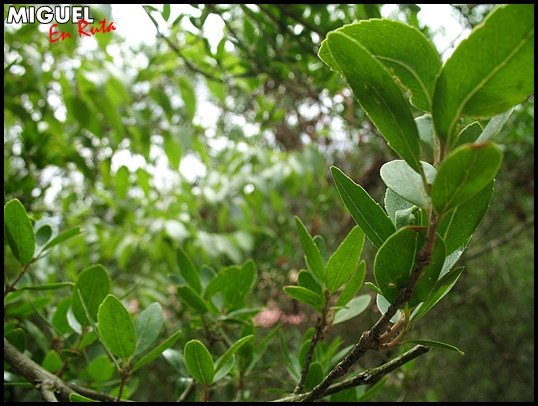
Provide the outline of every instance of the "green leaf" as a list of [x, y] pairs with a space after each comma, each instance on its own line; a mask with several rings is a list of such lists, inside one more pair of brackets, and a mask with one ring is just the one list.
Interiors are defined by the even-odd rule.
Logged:
[[[380, 170], [380, 175], [386, 186], [394, 191], [406, 200], [422, 208], [427, 209], [431, 206], [431, 200], [424, 186], [421, 176], [416, 172], [403, 160], [394, 160], [384, 164]], [[421, 162], [428, 184], [433, 184], [436, 174], [436, 170], [430, 163]]]
[[175, 140], [173, 136], [168, 133], [164, 140], [163, 147], [167, 157], [170, 165], [173, 170], [179, 170], [179, 164], [180, 166], [182, 152], [181, 147], [177, 140]]
[[361, 228], [357, 226], [355, 226], [346, 237], [337, 249], [329, 259], [326, 268], [326, 286], [332, 294], [343, 284], [348, 280], [358, 264], [364, 243], [365, 235]]
[[399, 195], [393, 190], [387, 187], [385, 194], [384, 201], [385, 209], [393, 223], [396, 224], [396, 213], [399, 211], [406, 210], [416, 206], [409, 202]]
[[163, 325], [163, 311], [162, 307], [159, 303], [154, 302], [141, 312], [135, 322], [135, 328], [137, 340], [136, 345], [135, 356], [144, 352], [156, 341]]
[[170, 17], [170, 13], [171, 9], [170, 4], [163, 4], [163, 9], [162, 13], [161, 13], [164, 20], [164, 21], [168, 21], [169, 17]]
[[208, 300], [217, 293], [221, 292], [226, 310], [233, 310], [243, 305], [246, 297], [252, 290], [255, 285], [256, 277], [256, 269], [254, 261], [248, 259], [241, 267], [235, 266], [230, 266], [222, 269], [218, 273], [208, 284], [203, 297]]
[[[390, 237], [377, 252], [374, 263], [374, 276], [383, 295], [388, 302], [393, 302], [402, 286], [407, 282], [416, 263], [416, 254], [424, 244], [427, 227], [404, 227]], [[437, 281], [445, 259], [445, 245], [441, 238], [436, 238], [431, 260], [429, 265], [425, 267], [415, 287], [412, 299], [409, 302], [409, 306], [413, 308], [428, 296]]]
[[129, 180], [130, 173], [128, 168], [126, 166], [122, 165], [118, 170], [115, 176], [115, 186], [117, 195], [121, 199], [125, 199], [130, 185]]
[[415, 123], [417, 127], [419, 134], [420, 139], [429, 146], [433, 148], [435, 144], [434, 141], [433, 120], [430, 114], [426, 114], [415, 118]]
[[158, 357], [167, 349], [173, 346], [178, 339], [182, 331], [178, 331], [175, 333], [158, 346], [156, 347], [143, 357], [133, 366], [132, 370], [133, 372], [143, 366], [152, 361]]
[[349, 280], [345, 285], [343, 289], [339, 295], [335, 306], [346, 306], [351, 299], [355, 296], [361, 287], [364, 282], [365, 277], [366, 273], [366, 263], [363, 259], [359, 264], [356, 270], [352, 275]]
[[78, 293], [79, 291], [93, 320], [96, 320], [99, 307], [101, 303], [110, 292], [110, 287], [111, 283], [109, 275], [106, 269], [102, 265], [97, 264], [83, 270], [77, 279], [73, 292], [71, 303], [73, 313], [77, 321], [83, 326], [89, 325], [87, 318]]
[[431, 340], [405, 340], [405, 341], [401, 343], [411, 343], [423, 345], [427, 346], [440, 348], [444, 349], [458, 352], [461, 356], [465, 355], [465, 353], [456, 347], [450, 344], [445, 343]]
[[445, 215], [437, 231], [446, 244], [447, 251], [447, 255], [452, 253], [469, 239], [478, 227], [482, 219], [489, 208], [494, 189], [494, 181], [493, 181], [476, 195], [460, 206], [456, 207]]
[[289, 374], [293, 381], [298, 381], [300, 374], [300, 367], [298, 362], [297, 357], [292, 357], [289, 352], [287, 343], [281, 328], [278, 332], [281, 350], [282, 351], [284, 363]]
[[481, 24], [477, 26], [466, 40], [462, 41], [442, 68], [434, 93], [433, 108], [434, 125], [438, 136], [447, 145], [453, 145], [460, 116], [470, 116], [478, 118], [488, 118], [501, 113], [520, 103], [528, 96], [534, 92], [534, 4], [510, 4], [496, 7]]
[[193, 86], [190, 81], [189, 82], [185, 76], [181, 76], [179, 79], [179, 84], [181, 96], [185, 105], [189, 121], [193, 122], [192, 121], [196, 112], [196, 96], [194, 91]]
[[494, 178], [501, 165], [502, 159], [502, 153], [498, 146], [491, 142], [477, 144], [466, 144], [457, 148], [448, 155], [439, 168], [437, 175], [433, 184], [431, 194], [433, 207], [436, 212], [443, 215], [452, 209], [463, 204], [484, 189]]
[[207, 386], [212, 383], [215, 374], [214, 363], [212, 358], [208, 350], [203, 343], [197, 340], [191, 340], [184, 346], [184, 357], [185, 363], [189, 372], [195, 380]]
[[322, 364], [319, 361], [311, 362], [308, 372], [307, 376], [304, 383], [304, 391], [310, 391], [323, 380], [324, 376], [324, 372]]
[[81, 227], [75, 227], [60, 234], [56, 237], [46, 244], [42, 251], [43, 252], [50, 248], [51, 248], [81, 233], [80, 228]]
[[355, 221], [361, 228], [372, 243], [378, 248], [382, 245], [387, 238], [395, 232], [395, 226], [387, 215], [378, 203], [374, 201], [368, 193], [340, 170], [332, 165], [331, 170], [337, 189], [344, 204], [347, 208]]
[[228, 358], [226, 362], [215, 374], [213, 381], [216, 382], [225, 377], [226, 377], [231, 370], [235, 364], [236, 359], [236, 355], [234, 354], [229, 358]]
[[179, 245], [177, 251], [177, 259], [181, 275], [185, 280], [190, 287], [193, 288], [199, 295], [202, 291], [201, 281], [199, 273], [194, 264], [181, 245]]
[[185, 285], [179, 285], [177, 288], [178, 295], [180, 299], [192, 309], [200, 314], [205, 314], [208, 310], [207, 306], [203, 298], [193, 289], [189, 286]]
[[71, 393], [69, 396], [70, 403], [71, 402], [99, 402], [97, 401], [92, 399], [78, 394], [76, 393]]
[[60, 282], [56, 283], [53, 283], [41, 285], [27, 286], [23, 286], [25, 287], [18, 288], [18, 290], [55, 290], [60, 289], [66, 287], [73, 287], [75, 284], [72, 282]]
[[311, 305], [315, 310], [319, 310], [323, 305], [323, 300], [322, 296], [308, 289], [301, 286], [285, 286], [283, 289], [285, 293], [294, 299], [307, 304]]
[[395, 216], [395, 225], [397, 230], [403, 227], [408, 226], [421, 225], [417, 221], [417, 214], [419, 214], [419, 208], [414, 205], [407, 209], [400, 210], [396, 211]]
[[124, 362], [133, 355], [136, 347], [136, 336], [134, 324], [131, 316], [127, 310], [119, 300], [110, 293], [101, 304], [97, 315], [98, 323], [98, 328], [101, 338], [106, 346], [112, 353], [121, 358]]
[[305, 255], [307, 264], [309, 268], [315, 275], [319, 281], [324, 282], [324, 274], [325, 272], [322, 258], [318, 247], [309, 233], [301, 220], [297, 217], [295, 217], [296, 226], [302, 248]]
[[[343, 74], [353, 90], [362, 107], [387, 141], [388, 145], [418, 173], [422, 173], [422, 168], [419, 162], [420, 152], [420, 139], [410, 106], [398, 84], [393, 80], [391, 72], [358, 41], [341, 29], [328, 33], [322, 44], [326, 51], [318, 55], [324, 62], [333, 64], [332, 69]], [[328, 53], [333, 59], [327, 58]]]
[[94, 381], [99, 382], [104, 382], [109, 380], [112, 376], [114, 372], [114, 367], [109, 358], [107, 354], [102, 354], [104, 355], [99, 356], [92, 360], [90, 364], [87, 369], [89, 375]]
[[458, 139], [454, 146], [454, 148], [467, 143], [475, 143], [478, 138], [483, 131], [482, 127], [479, 122], [475, 121], [467, 126], [462, 130], [458, 136]]
[[[46, 354], [41, 364], [42, 367], [49, 372], [54, 373], [59, 370], [62, 366], [63, 362], [59, 354], [55, 350], [51, 349]], [[108, 362], [110, 363], [109, 359]]]
[[[36, 245], [38, 246], [42, 246], [46, 244], [48, 242], [52, 235], [52, 228], [50, 224], [44, 223], [46, 224], [42, 224], [39, 228], [36, 227], [36, 228], [35, 233]], [[37, 225], [37, 221], [35, 225], [36, 226], [38, 226]]]
[[222, 356], [217, 359], [215, 366], [215, 373], [218, 373], [225, 365], [232, 356], [246, 343], [254, 337], [254, 335], [248, 335], [241, 338], [230, 347]]
[[486, 126], [481, 134], [475, 142], [483, 142], [487, 141], [492, 138], [497, 134], [513, 112], [513, 108], [492, 118], [491, 119]]
[[[411, 94], [411, 99], [414, 105], [421, 110], [430, 111], [437, 75], [441, 67], [441, 61], [435, 47], [417, 28], [398, 21], [383, 19], [371, 19], [347, 25], [336, 31], [344, 33], [357, 41], [363, 46], [387, 68]], [[344, 77], [345, 73], [334, 59], [329, 44], [323, 42], [319, 52], [320, 59]]]
[[138, 168], [136, 171], [137, 178], [138, 182], [138, 184], [144, 192], [145, 196], [148, 198], [150, 197], [151, 189], [150, 181], [152, 178], [150, 174], [145, 170], [142, 168]]
[[315, 280], [310, 272], [304, 269], [299, 271], [297, 278], [297, 284], [308, 289], [317, 294], [320, 295], [322, 294], [322, 288], [316, 280]]
[[335, 325], [348, 320], [358, 315], [364, 311], [369, 306], [371, 298], [370, 294], [365, 294], [356, 297], [349, 302], [346, 306], [346, 308], [339, 309], [336, 313], [332, 324]]
[[322, 236], [318, 235], [317, 235], [313, 237], [314, 244], [315, 243], [319, 250], [322, 258], [323, 266], [326, 266], [327, 260], [328, 262], [328, 257], [326, 245], [325, 241]]
[[32, 224], [22, 203], [17, 199], [12, 199], [5, 204], [4, 209], [4, 225], [5, 235], [15, 258], [23, 265], [26, 265], [32, 261], [35, 248], [35, 236]]
[[429, 297], [422, 303], [417, 307], [411, 315], [411, 321], [417, 320], [422, 317], [450, 291], [457, 281], [461, 275], [464, 269], [463, 266], [456, 269], [450, 271], [441, 278], [437, 283]]

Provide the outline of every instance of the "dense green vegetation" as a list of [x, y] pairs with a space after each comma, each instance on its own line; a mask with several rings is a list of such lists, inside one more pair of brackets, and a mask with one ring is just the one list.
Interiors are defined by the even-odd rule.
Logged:
[[[6, 26], [4, 30], [4, 343], [37, 364], [33, 371], [49, 371], [71, 386], [59, 387], [59, 399], [73, 391], [83, 396], [107, 401], [119, 396], [137, 401], [310, 399], [338, 364], [356, 343], [366, 351], [343, 369], [361, 383], [325, 397], [333, 401], [371, 400], [378, 401], [531, 401], [534, 397], [534, 265], [534, 97], [534, 6], [454, 5], [453, 11], [469, 29], [485, 22], [444, 61], [431, 41], [433, 30], [420, 21], [420, 6], [402, 4], [392, 20], [380, 20], [382, 5], [260, 5], [192, 5], [176, 18], [169, 7], [145, 7], [149, 19], [159, 27], [155, 45], [125, 46], [119, 30], [75, 41], [76, 26], [61, 26], [75, 38], [53, 43], [39, 25]], [[33, 401], [53, 395], [36, 384], [5, 355], [4, 400]], [[95, 20], [115, 21], [109, 5], [90, 6]], [[208, 41], [208, 28], [216, 19], [225, 23], [219, 43]], [[416, 273], [410, 297], [401, 296]], [[402, 327], [386, 333], [389, 319]], [[382, 370], [401, 359], [392, 371]]]

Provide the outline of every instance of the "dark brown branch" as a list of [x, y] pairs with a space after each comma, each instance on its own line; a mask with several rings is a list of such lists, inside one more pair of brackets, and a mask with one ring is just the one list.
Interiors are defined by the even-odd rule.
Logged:
[[[360, 373], [354, 377], [333, 385], [326, 390], [324, 396], [326, 396], [337, 393], [350, 388], [362, 385], [371, 385], [376, 383], [384, 377], [406, 363], [430, 351], [431, 348], [423, 345], [417, 345], [400, 356], [390, 361], [379, 367], [366, 370]], [[275, 402], [294, 402], [307, 401], [307, 400], [311, 393], [305, 393], [307, 394], [292, 395], [281, 399], [275, 400]]]
[[336, 366], [325, 378], [322, 382], [313, 389], [309, 395], [302, 401], [313, 401], [324, 397], [327, 390], [335, 380], [347, 374], [352, 365], [358, 361], [368, 350], [380, 350], [382, 343], [380, 339], [381, 335], [386, 331], [391, 319], [402, 306], [412, 298], [413, 292], [418, 280], [424, 269], [430, 263], [434, 245], [438, 223], [441, 220], [432, 210], [429, 215], [429, 225], [424, 245], [419, 251], [416, 256], [416, 263], [408, 281], [401, 287], [396, 297], [387, 310], [371, 329], [363, 333], [358, 342], [354, 347]]
[[36, 389], [40, 391], [45, 401], [69, 401], [69, 395], [76, 392], [58, 377], [44, 369], [19, 351], [4, 337], [4, 359], [12, 368], [13, 372], [27, 379]]
[[49, 402], [62, 401], [69, 402], [69, 397], [73, 392], [92, 399], [108, 402], [117, 401], [114, 397], [72, 384], [65, 382], [60, 378], [46, 370], [18, 350], [4, 337], [4, 359], [11, 367], [14, 373], [23, 377], [28, 381], [33, 384], [35, 388], [41, 392], [44, 400]]

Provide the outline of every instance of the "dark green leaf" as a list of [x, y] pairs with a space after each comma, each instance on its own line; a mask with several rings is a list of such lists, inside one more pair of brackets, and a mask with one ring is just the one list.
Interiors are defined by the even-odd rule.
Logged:
[[89, 325], [84, 309], [80, 300], [79, 290], [91, 317], [95, 321], [97, 317], [98, 310], [101, 303], [110, 292], [110, 287], [111, 281], [108, 273], [104, 267], [98, 264], [85, 269], [78, 277], [73, 290], [72, 301], [71, 305], [73, 313], [77, 321], [83, 326]]
[[181, 285], [177, 287], [178, 296], [181, 300], [191, 308], [197, 312], [201, 314], [207, 313], [208, 309], [206, 304], [202, 297], [193, 289], [189, 286], [185, 285]]
[[478, 227], [481, 221], [488, 209], [490, 204], [494, 189], [494, 181], [493, 181], [475, 196], [460, 206], [456, 207], [445, 215], [438, 229], [438, 233], [445, 242], [447, 250], [447, 255], [452, 253], [469, 239]]
[[435, 90], [433, 104], [433, 115], [435, 128], [440, 139], [449, 146], [453, 145], [457, 125], [461, 116], [470, 116], [478, 118], [488, 118], [506, 111], [523, 101], [528, 96], [534, 92], [534, 4], [510, 4], [496, 7], [481, 24], [477, 26], [466, 40], [462, 41], [442, 68]]
[[387, 238], [395, 232], [395, 226], [379, 204], [373, 200], [367, 192], [336, 167], [332, 166], [331, 171], [338, 191], [343, 202], [351, 214], [355, 221], [374, 245], [379, 248]]
[[[383, 295], [388, 302], [392, 302], [400, 289], [408, 280], [416, 262], [416, 254], [424, 244], [427, 227], [404, 227], [391, 236], [383, 245], [376, 254], [374, 265], [374, 276]], [[429, 265], [425, 267], [413, 293], [413, 297], [409, 303], [409, 307], [414, 307], [428, 296], [437, 281], [445, 259], [445, 246], [441, 238], [436, 238], [432, 258]]]
[[361, 228], [357, 226], [355, 226], [346, 237], [337, 249], [329, 259], [327, 263], [325, 279], [326, 277], [326, 286], [332, 294], [333, 293], [348, 280], [358, 264], [364, 243], [365, 235]]
[[158, 357], [167, 349], [173, 346], [179, 337], [181, 331], [178, 331], [175, 333], [158, 346], [156, 347], [143, 357], [133, 366], [132, 370], [133, 372], [143, 366], [152, 361]]
[[323, 300], [322, 296], [306, 288], [299, 286], [284, 286], [284, 292], [294, 299], [307, 304], [311, 305], [314, 309], [319, 310], [323, 305]]
[[44, 251], [65, 241], [81, 233], [80, 228], [81, 227], [76, 227], [62, 233], [49, 242], [47, 244], [43, 249], [43, 251]]
[[323, 367], [319, 361], [316, 361], [311, 363], [306, 379], [304, 383], [304, 387], [305, 391], [310, 391], [323, 380], [324, 376], [324, 372]]
[[[410, 106], [397, 83], [393, 80], [391, 72], [358, 41], [341, 29], [328, 33], [321, 46], [326, 48], [326, 52], [320, 52], [319, 56], [334, 70], [342, 73], [350, 85], [363, 108], [387, 141], [388, 145], [418, 173], [422, 173], [422, 168], [419, 162], [420, 152], [420, 139]], [[332, 60], [326, 58], [330, 53]]]
[[14, 256], [22, 265], [26, 265], [32, 261], [35, 248], [35, 237], [33, 227], [24, 207], [18, 199], [12, 199], [5, 204], [4, 209], [4, 228], [7, 239]]
[[163, 317], [162, 315], [163, 311], [162, 307], [159, 303], [154, 302], [141, 312], [135, 322], [135, 328], [137, 340], [136, 343], [136, 349], [134, 355], [140, 354], [147, 350], [156, 340], [159, 334], [163, 324]]
[[109, 294], [101, 304], [97, 315], [98, 323], [98, 328], [101, 338], [106, 346], [112, 353], [121, 358], [124, 362], [133, 355], [136, 347], [136, 336], [134, 324], [131, 316], [127, 310], [119, 300], [114, 296]]
[[429, 297], [422, 303], [418, 306], [411, 316], [412, 321], [416, 320], [422, 317], [450, 291], [457, 281], [464, 270], [463, 266], [456, 269], [452, 270], [441, 278], [437, 283]]
[[318, 282], [314, 279], [311, 273], [303, 269], [298, 272], [297, 278], [297, 283], [298, 285], [306, 288], [319, 295], [323, 294], [322, 293], [322, 289]]
[[483, 190], [494, 178], [502, 163], [502, 153], [498, 146], [491, 142], [477, 144], [466, 144], [457, 148], [444, 160], [439, 169], [433, 185], [431, 194], [433, 207], [438, 214], [444, 214], [455, 207], [460, 206]]
[[462, 351], [456, 347], [450, 344], [440, 342], [431, 340], [408, 340], [404, 341], [407, 343], [411, 343], [428, 346], [440, 348], [448, 350], [455, 351], [459, 353], [459, 355], [465, 355], [463, 351]]
[[345, 306], [357, 293], [362, 286], [364, 282], [365, 277], [366, 273], [366, 263], [363, 259], [359, 264], [356, 270], [352, 275], [348, 282], [345, 285], [343, 289], [339, 295], [335, 306]]
[[201, 282], [199, 273], [194, 264], [181, 245], [177, 248], [177, 259], [181, 275], [185, 280], [191, 288], [193, 288], [196, 292], [200, 294], [202, 290]]
[[214, 364], [213, 360], [209, 352], [203, 343], [197, 340], [191, 340], [184, 346], [184, 359], [188, 370], [195, 380], [205, 385], [208, 385], [212, 383], [215, 373]]
[[297, 217], [295, 217], [296, 226], [302, 248], [307, 260], [307, 264], [316, 277], [322, 282], [324, 281], [324, 267], [320, 252], [318, 246], [314, 242], [311, 236], [304, 225], [302, 221]]
[[215, 372], [218, 373], [224, 366], [233, 355], [246, 343], [254, 337], [253, 335], [249, 335], [241, 338], [230, 347], [222, 356], [217, 359], [215, 366]]
[[[441, 67], [441, 61], [435, 47], [417, 28], [398, 21], [383, 19], [373, 19], [343, 26], [337, 31], [348, 35], [362, 45], [388, 69], [410, 93], [413, 104], [421, 110], [431, 111], [432, 98], [438, 73]], [[318, 56], [340, 75], [345, 76], [345, 71], [339, 65], [332, 54], [331, 44], [323, 42]]]

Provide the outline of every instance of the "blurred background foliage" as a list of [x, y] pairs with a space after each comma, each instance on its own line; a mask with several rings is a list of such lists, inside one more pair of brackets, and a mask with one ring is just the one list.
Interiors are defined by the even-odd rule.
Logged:
[[[304, 263], [292, 216], [301, 217], [312, 235], [322, 234], [331, 253], [354, 224], [339, 198], [328, 167], [337, 165], [381, 203], [384, 190], [378, 168], [394, 156], [354, 98], [343, 79], [329, 70], [316, 56], [319, 45], [329, 31], [361, 19], [387, 17], [382, 4], [323, 4], [192, 5], [172, 17], [168, 6], [145, 6], [151, 19], [160, 27], [154, 45], [126, 46], [120, 29], [79, 41], [72, 26], [73, 39], [50, 43], [48, 31], [37, 25], [4, 25], [4, 191], [6, 199], [18, 198], [35, 218], [49, 221], [62, 230], [80, 225], [84, 232], [35, 265], [32, 278], [41, 283], [74, 280], [82, 268], [101, 262], [111, 274], [114, 294], [128, 300], [133, 311], [157, 300], [165, 307], [168, 329], [182, 328], [181, 346], [198, 332], [186, 330], [188, 314], [170, 292], [171, 283], [167, 276], [176, 268], [175, 247], [181, 244], [199, 268], [204, 263], [218, 269], [253, 257], [258, 270], [257, 287], [251, 305], [268, 307], [277, 315], [257, 326], [261, 337], [279, 320], [291, 352], [298, 351], [304, 331], [313, 324], [306, 307], [283, 294], [282, 287], [293, 283]], [[497, 140], [504, 150], [504, 161], [498, 177], [491, 208], [460, 263], [467, 269], [455, 288], [415, 329], [413, 338], [436, 339], [459, 346], [467, 355], [435, 350], [392, 375], [373, 401], [531, 401], [534, 397], [534, 96], [516, 108]], [[178, 373], [162, 361], [143, 371], [137, 397], [173, 399]], [[251, 385], [253, 400], [262, 388], [279, 388], [283, 384], [275, 377], [283, 374], [279, 342], [271, 341], [265, 356], [268, 366]], [[373, 304], [372, 310], [334, 330], [327, 340], [342, 338], [342, 346], [351, 344], [379, 317]], [[429, 39], [438, 34], [422, 19], [419, 5], [399, 5], [389, 16], [418, 27]], [[452, 12], [465, 29], [480, 23], [494, 5], [453, 5]], [[45, 351], [50, 340], [36, 316], [26, 321], [35, 333], [35, 358]], [[115, 21], [110, 5], [91, 5], [94, 20]], [[216, 45], [209, 42], [207, 32], [216, 17], [223, 21], [222, 39]], [[64, 298], [44, 292], [32, 295], [44, 297], [43, 311], [52, 313]], [[364, 368], [379, 365], [389, 354], [370, 353], [360, 364]], [[372, 280], [373, 248], [365, 247], [368, 272], [366, 280]], [[13, 259], [5, 255], [5, 274], [14, 274]], [[5, 388], [4, 399], [30, 400]]]

